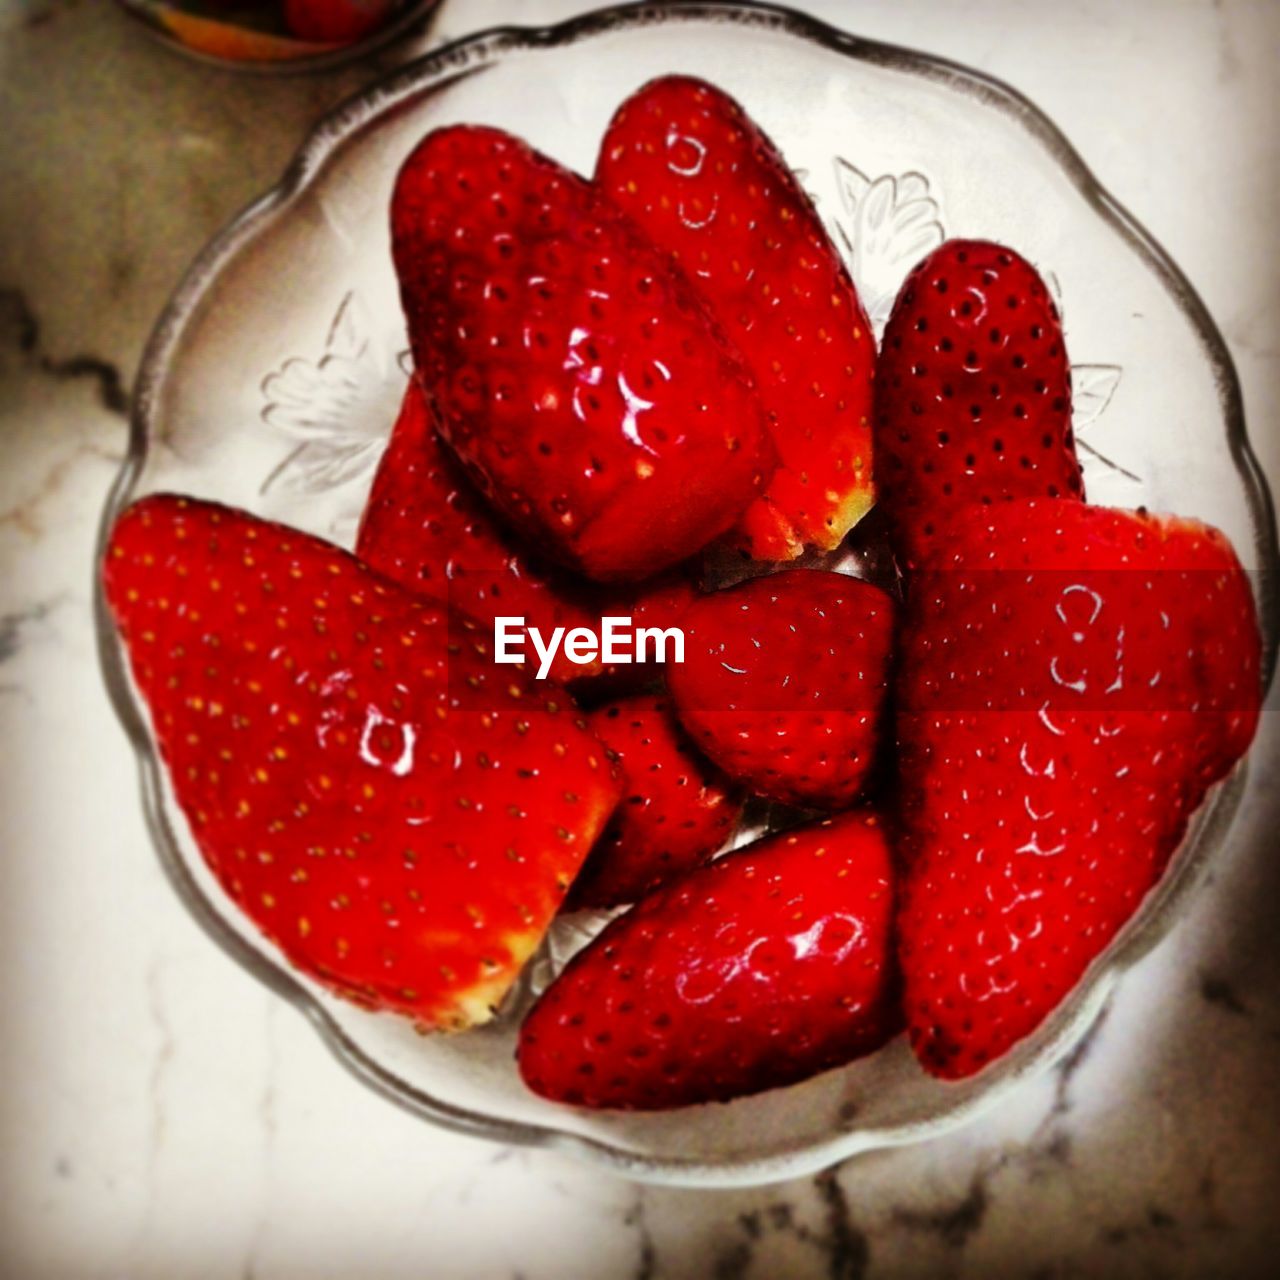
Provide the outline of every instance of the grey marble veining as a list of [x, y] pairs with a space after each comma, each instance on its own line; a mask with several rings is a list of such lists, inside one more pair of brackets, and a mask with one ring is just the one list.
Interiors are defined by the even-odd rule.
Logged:
[[[1093, 1033], [1054, 1073], [1023, 1088], [995, 1113], [934, 1144], [868, 1155], [815, 1178], [752, 1191], [702, 1192], [633, 1187], [549, 1155], [491, 1147], [423, 1127], [358, 1087], [326, 1055], [303, 1022], [254, 985], [201, 936], [164, 883], [143, 831], [132, 762], [100, 688], [90, 622], [90, 564], [99, 506], [124, 450], [128, 388], [151, 322], [192, 255], [230, 215], [273, 182], [312, 119], [358, 85], [368, 70], [304, 80], [252, 80], [184, 62], [142, 38], [101, 0], [12, 0], [0, 13], [0, 767], [0, 1274], [27, 1277], [192, 1277], [512, 1280], [875, 1280], [880, 1277], [1262, 1276], [1280, 1244], [1280, 941], [1276, 714], [1267, 711], [1237, 832], [1187, 919], [1121, 986]], [[1276, 119], [1280, 9], [1266, 3], [966, 3], [814, 0], [811, 9], [882, 38], [922, 46], [988, 69], [1030, 92], [1188, 271], [1222, 325], [1240, 367], [1256, 447], [1273, 484], [1280, 475], [1280, 328]], [[586, 7], [571, 0], [447, 0], [431, 35], [443, 39], [505, 19], [550, 20]]]

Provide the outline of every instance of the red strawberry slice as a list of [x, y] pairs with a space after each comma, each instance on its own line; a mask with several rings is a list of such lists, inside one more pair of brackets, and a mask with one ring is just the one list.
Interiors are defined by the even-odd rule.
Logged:
[[832, 809], [848, 806], [862, 789], [877, 752], [893, 635], [894, 605], [888, 594], [864, 581], [832, 572], [796, 569], [750, 580], [698, 600], [684, 614], [685, 663], [668, 668], [668, 682], [679, 718], [700, 748], [728, 774], [759, 794], [786, 803]]
[[975, 502], [990, 503], [1022, 497], [1083, 497], [1082, 481], [1072, 433], [1070, 375], [1059, 315], [1042, 279], [1028, 262], [1003, 245], [956, 239], [943, 244], [912, 271], [900, 291], [884, 334], [876, 377], [875, 449], [877, 490], [892, 523], [900, 561], [909, 568], [941, 537], [958, 511]]
[[521, 1029], [518, 1056], [521, 1074], [529, 1088], [552, 1100], [590, 1107], [648, 1110], [725, 1100], [795, 1082], [875, 1050], [898, 1028], [890, 940], [892, 889], [889, 853], [882, 829], [872, 814], [856, 811], [756, 843], [719, 859], [651, 895], [611, 924], [567, 966], [530, 1012]]
[[902, 829], [907, 865], [900, 916], [900, 950], [912, 1042], [928, 1071], [950, 1079], [971, 1075], [1036, 1028], [1064, 997], [1157, 881], [1210, 784], [1227, 773], [1254, 736], [1260, 702], [1260, 639], [1250, 587], [1226, 538], [1199, 522], [1045, 499], [973, 508], [952, 522], [949, 541], [912, 581], [898, 683]]
[[437, 603], [413, 599], [339, 549], [295, 531], [211, 503], [162, 495], [135, 503], [114, 526], [104, 567], [104, 586], [176, 796], [204, 858], [228, 894], [301, 972], [370, 1007], [403, 1013], [429, 1028], [455, 1028], [486, 1020], [539, 942], [588, 850], [610, 815], [620, 789], [603, 748], [558, 685], [536, 685], [517, 668], [494, 668], [484, 633]]
[[770, 140], [731, 97], [704, 81], [672, 75], [648, 83], [618, 109], [602, 142], [596, 177], [618, 204], [684, 268], [754, 369], [782, 463], [765, 495], [747, 510], [734, 535], [754, 559], [796, 558], [806, 545], [834, 549], [872, 503], [871, 428], [874, 338], [852, 282], [810, 201]]
[[599, 580], [637, 580], [685, 559], [726, 529], [767, 484], [774, 464], [767, 428], [746, 364], [710, 320], [694, 290], [594, 186], [500, 130], [453, 126], [432, 133], [416, 148], [400, 172], [392, 204], [393, 248], [417, 371], [442, 433], [488, 499], [512, 525], [571, 567]]
[[659, 884], [710, 859], [729, 839], [741, 814], [741, 800], [715, 768], [696, 754], [675, 718], [665, 697], [653, 695], [639, 695], [601, 706], [587, 715], [589, 725], [620, 763], [626, 779], [623, 798], [606, 831], [590, 855], [570, 894], [574, 907], [609, 907], [636, 900]]
[[[519, 616], [549, 637], [556, 627], [586, 627], [599, 636], [603, 616], [630, 617], [634, 628], [677, 626], [681, 612], [695, 592], [691, 582], [676, 571], [644, 583], [605, 588], [567, 580], [565, 575], [526, 552], [474, 489], [460, 464], [435, 433], [420, 386], [410, 381], [390, 441], [382, 457], [360, 525], [355, 554], [367, 564], [410, 591], [447, 603], [487, 625], [499, 616]], [[597, 660], [584, 665], [571, 662], [561, 647], [551, 666], [552, 677], [574, 683], [608, 676], [611, 686], [632, 687], [654, 671], [654, 662], [622, 667]]]

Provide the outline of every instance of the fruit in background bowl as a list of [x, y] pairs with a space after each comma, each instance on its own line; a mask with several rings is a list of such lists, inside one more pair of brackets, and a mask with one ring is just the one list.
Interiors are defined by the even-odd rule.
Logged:
[[400, 0], [283, 0], [285, 21], [290, 31], [299, 38], [315, 42], [343, 44], [359, 40], [383, 25], [399, 6]]
[[774, 452], [749, 369], [706, 312], [692, 286], [593, 185], [507, 134], [491, 128], [452, 126], [427, 135], [400, 169], [392, 201], [393, 250], [416, 369], [440, 431], [480, 490], [511, 526], [570, 569], [599, 581], [641, 580], [688, 558], [729, 527], [765, 487], [774, 469]]
[[298, 970], [362, 1005], [408, 1016], [425, 1029], [458, 1029], [487, 1020], [537, 946], [621, 790], [606, 754], [563, 689], [490, 662], [487, 634], [438, 603], [411, 597], [340, 550], [308, 535], [215, 504], [161, 494], [126, 509], [112, 530], [103, 571], [106, 598], [121, 634], [175, 794], [203, 857], [225, 891]]
[[600, 147], [596, 178], [629, 216], [684, 270], [753, 369], [781, 462], [768, 489], [742, 516], [730, 538], [756, 560], [792, 560], [808, 546], [832, 550], [872, 505], [872, 383], [876, 349], [871, 329], [847, 269], [803, 189], [772, 142], [730, 96], [704, 81], [675, 75], [650, 82], [625, 101], [613, 117]]
[[241, 64], [252, 67], [330, 65], [336, 52], [361, 50], [398, 19], [431, 9], [436, 0], [203, 0], [117, 0], [125, 10], [175, 46], [230, 65]]

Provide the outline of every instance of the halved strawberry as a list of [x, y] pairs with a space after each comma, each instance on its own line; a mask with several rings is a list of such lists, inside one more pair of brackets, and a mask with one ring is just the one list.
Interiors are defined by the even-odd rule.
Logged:
[[798, 569], [749, 580], [699, 599], [685, 612], [686, 662], [668, 668], [668, 681], [678, 716], [699, 747], [730, 776], [761, 795], [790, 804], [836, 809], [849, 805], [862, 789], [876, 756], [889, 673], [895, 611], [892, 599], [877, 587], [844, 574]]
[[659, 890], [613, 922], [572, 961], [538, 1001], [521, 1028], [518, 1056], [521, 1074], [529, 1088], [552, 1100], [588, 1107], [652, 1110], [729, 1099], [798, 1081], [878, 1049], [900, 1026], [891, 953], [892, 875], [887, 842], [874, 814], [855, 811], [739, 849]]
[[411, 154], [398, 176], [392, 207], [393, 248], [417, 371], [443, 436], [486, 496], [513, 526], [572, 568], [598, 580], [638, 580], [687, 558], [729, 526], [764, 488], [774, 467], [772, 446], [748, 367], [711, 321], [691, 286], [596, 187], [498, 129], [456, 126], [432, 132]]
[[891, 519], [900, 561], [909, 568], [937, 541], [944, 540], [951, 520], [970, 503], [989, 504], [1021, 497], [1083, 497], [1083, 486], [1072, 433], [1070, 371], [1058, 312], [1037, 270], [1009, 248], [984, 241], [948, 240], [916, 266], [903, 285], [886, 328], [877, 367], [875, 427], [876, 482], [881, 503]]
[[911, 583], [897, 690], [903, 844], [906, 866], [900, 915], [900, 949], [912, 1042], [927, 1070], [950, 1079], [974, 1073], [1036, 1028], [1061, 1001], [1159, 878], [1209, 785], [1229, 771], [1254, 736], [1260, 701], [1260, 639], [1250, 587], [1226, 538], [1197, 521], [1092, 507], [1073, 501], [1044, 499], [974, 507], [952, 519], [948, 538]]
[[869, 508], [873, 499], [870, 414], [875, 350], [873, 334], [848, 273], [810, 201], [770, 140], [733, 99], [705, 81], [670, 75], [646, 84], [619, 107], [602, 142], [596, 177], [623, 210], [681, 265], [754, 369], [781, 461], [766, 494], [749, 508], [732, 536], [756, 559], [794, 559], [807, 545], [833, 549]]
[[634, 901], [659, 884], [710, 859], [729, 839], [741, 814], [741, 798], [720, 772], [697, 754], [677, 722], [665, 696], [638, 695], [601, 706], [588, 714], [588, 723], [620, 764], [626, 780], [622, 801], [571, 889], [572, 907], [608, 907]]
[[494, 668], [484, 634], [436, 602], [415, 600], [335, 546], [216, 504], [164, 495], [144, 499], [124, 513], [112, 532], [103, 571], [104, 588], [179, 803], [207, 865], [249, 918], [303, 973], [370, 1007], [403, 1013], [428, 1028], [455, 1028], [486, 1020], [537, 945], [617, 799], [620, 787], [604, 751], [562, 688], [535, 684], [518, 668]]

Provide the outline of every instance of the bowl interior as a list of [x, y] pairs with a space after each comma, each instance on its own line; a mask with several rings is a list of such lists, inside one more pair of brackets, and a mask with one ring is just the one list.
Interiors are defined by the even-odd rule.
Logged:
[[[671, 71], [707, 75], [746, 105], [799, 172], [847, 259], [878, 329], [908, 268], [946, 235], [1007, 241], [1040, 266], [1060, 299], [1075, 379], [1076, 423], [1091, 500], [1194, 514], [1225, 529], [1249, 568], [1270, 571], [1274, 553], [1266, 496], [1248, 465], [1231, 368], [1215, 332], [1165, 260], [1087, 181], [1045, 122], [997, 85], [920, 56], [839, 39], [796, 17], [728, 8], [697, 13], [634, 11], [578, 22], [537, 37], [505, 33], [454, 46], [413, 66], [339, 110], [306, 145], [282, 186], [253, 208], [204, 253], [161, 322], [140, 377], [134, 458], [112, 502], [164, 488], [225, 501], [348, 545], [404, 387], [407, 343], [390, 259], [387, 205], [398, 164], [426, 130], [456, 121], [511, 129], [559, 160], [589, 174], [605, 123], [622, 97], [651, 77]], [[307, 1012], [345, 1062], [370, 1083], [422, 1115], [506, 1141], [564, 1143], [641, 1177], [722, 1183], [759, 1181], [802, 1172], [857, 1150], [948, 1129], [1054, 1058], [1084, 1031], [1120, 971], [1162, 934], [1229, 822], [1240, 780], [1213, 795], [1163, 883], [1054, 1018], [1014, 1052], [965, 1084], [945, 1085], [924, 1076], [901, 1041], [869, 1059], [802, 1085], [730, 1104], [654, 1116], [592, 1114], [545, 1104], [522, 1088], [511, 1057], [522, 991], [494, 1026], [457, 1037], [421, 1037], [396, 1019], [366, 1014], [284, 972], [276, 953], [242, 921], [204, 867], [160, 778], [136, 707], [125, 713], [135, 727], [159, 849], [184, 896], [225, 947]], [[541, 981], [599, 922], [568, 918], [529, 978]], [[109, 680], [123, 690], [120, 657], [109, 634], [104, 639]]]

